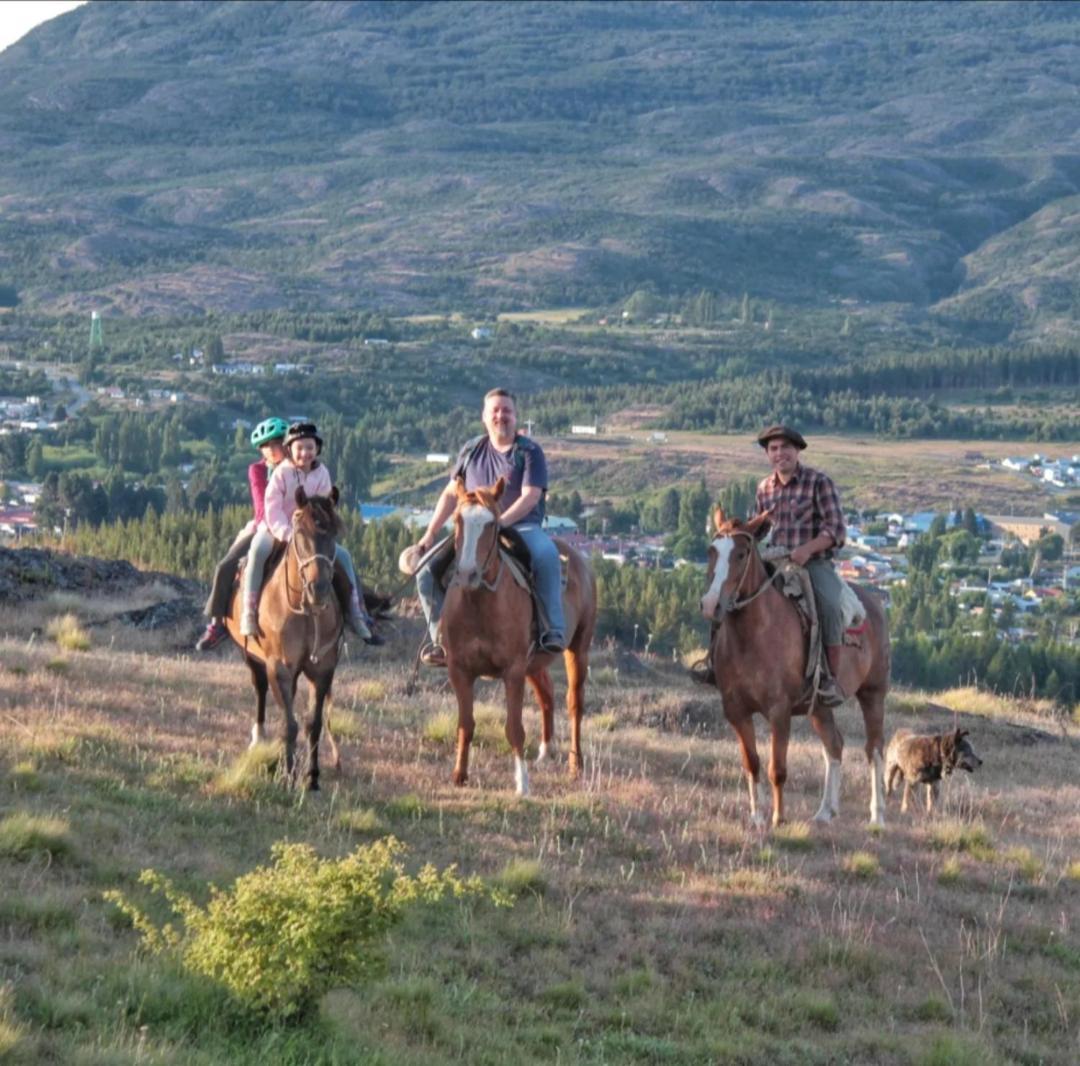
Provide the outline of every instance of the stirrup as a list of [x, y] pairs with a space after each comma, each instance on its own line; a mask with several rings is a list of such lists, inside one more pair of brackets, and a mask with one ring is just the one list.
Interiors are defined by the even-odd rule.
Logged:
[[420, 651], [420, 662], [427, 666], [443, 668], [447, 667], [447, 660], [445, 650], [441, 644], [437, 643], [429, 643]]
[[716, 679], [710, 664], [708, 656], [698, 660], [689, 667], [688, 671], [692, 681], [698, 684], [715, 687], [716, 685]]

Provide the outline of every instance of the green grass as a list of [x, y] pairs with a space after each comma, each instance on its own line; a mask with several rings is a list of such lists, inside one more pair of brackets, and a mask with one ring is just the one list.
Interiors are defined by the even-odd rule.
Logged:
[[991, 861], [994, 856], [994, 846], [988, 830], [982, 824], [971, 824], [959, 821], [943, 821], [932, 828], [930, 840], [931, 844], [938, 849], [949, 849], [968, 854], [981, 861]]
[[842, 864], [844, 871], [853, 877], [861, 879], [870, 879], [878, 876], [881, 872], [880, 861], [876, 855], [863, 851], [856, 851], [846, 857]]
[[495, 878], [495, 885], [514, 896], [529, 894], [539, 896], [544, 894], [548, 888], [541, 864], [536, 860], [517, 859], [507, 863]]
[[27, 812], [16, 812], [0, 820], [0, 856], [18, 859], [27, 859], [37, 853], [44, 853], [54, 859], [69, 856], [74, 848], [69, 823], [62, 818], [34, 815]]

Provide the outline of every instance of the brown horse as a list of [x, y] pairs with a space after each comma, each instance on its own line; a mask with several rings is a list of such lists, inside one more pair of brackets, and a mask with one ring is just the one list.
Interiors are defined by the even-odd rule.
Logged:
[[314, 710], [306, 728], [308, 747], [308, 789], [319, 789], [318, 747], [323, 725], [324, 704], [329, 696], [337, 663], [343, 626], [342, 615], [333, 586], [336, 540], [342, 529], [336, 506], [338, 497], [336, 487], [330, 497], [308, 497], [301, 487], [296, 494], [296, 508], [292, 517], [292, 534], [283, 558], [265, 584], [260, 598], [258, 638], [244, 638], [239, 631], [243, 597], [234, 595], [226, 625], [234, 641], [242, 648], [257, 696], [256, 721], [252, 730], [252, 746], [265, 739], [265, 706], [268, 686], [284, 715], [283, 737], [288, 781], [295, 780], [295, 747], [299, 729], [293, 707], [299, 675], [307, 676], [315, 691]]
[[[506, 485], [501, 478], [494, 487], [467, 492], [459, 481], [454, 538], [457, 566], [442, 612], [442, 630], [450, 680], [458, 701], [457, 755], [452, 781], [459, 786], [467, 782], [469, 750], [474, 730], [474, 682], [479, 676], [503, 679], [507, 709], [505, 733], [514, 755], [517, 794], [529, 794], [528, 773], [524, 758], [524, 732], [522, 714], [525, 680], [529, 681], [541, 708], [542, 732], [538, 764], [554, 756], [553, 731], [554, 691], [548, 668], [555, 655], [536, 651], [530, 654], [533, 607], [530, 593], [515, 580], [498, 546], [498, 501]], [[564, 658], [568, 681], [567, 701], [570, 726], [569, 768], [573, 776], [582, 770], [580, 735], [589, 652], [596, 623], [596, 581], [582, 555], [557, 539], [560, 553], [568, 558], [568, 579], [564, 594], [567, 642]]]
[[[792, 715], [809, 714], [810, 723], [823, 744], [826, 768], [823, 798], [814, 820], [826, 823], [838, 814], [843, 740], [829, 708], [811, 704], [804, 693], [806, 643], [797, 607], [777, 590], [758, 553], [756, 541], [768, 531], [768, 514], [759, 515], [744, 525], [740, 520], [725, 520], [721, 508], [714, 515], [716, 533], [709, 550], [708, 589], [700, 604], [704, 617], [715, 623], [709, 654], [712, 670], [722, 697], [724, 714], [736, 732], [749, 785], [751, 817], [755, 824], [764, 824], [767, 803], [756, 746], [753, 715], [760, 712], [769, 722], [771, 733], [769, 772], [773, 803], [772, 820], [774, 827], [784, 820], [783, 790]], [[885, 615], [879, 600], [864, 588], [853, 589], [866, 612], [866, 628], [853, 674], [853, 686], [863, 714], [871, 779], [870, 821], [874, 825], [883, 825], [884, 790], [883, 769], [883, 720], [890, 665], [889, 642]]]

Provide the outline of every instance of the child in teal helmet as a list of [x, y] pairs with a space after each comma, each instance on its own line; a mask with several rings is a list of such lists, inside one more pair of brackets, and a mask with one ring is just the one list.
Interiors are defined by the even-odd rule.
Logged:
[[206, 651], [216, 646], [229, 636], [223, 620], [228, 612], [235, 576], [240, 562], [247, 554], [256, 532], [264, 516], [266, 490], [272, 470], [287, 457], [283, 444], [290, 425], [285, 420], [277, 417], [270, 417], [260, 422], [253, 430], [250, 437], [251, 444], [261, 453], [262, 458], [252, 463], [247, 470], [253, 509], [253, 519], [244, 526], [215, 570], [211, 592], [204, 611], [210, 620], [205, 631], [195, 646], [197, 651]]

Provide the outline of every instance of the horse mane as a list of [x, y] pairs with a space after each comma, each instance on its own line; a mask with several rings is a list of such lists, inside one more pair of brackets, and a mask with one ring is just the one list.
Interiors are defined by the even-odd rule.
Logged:
[[295, 518], [298, 529], [310, 536], [321, 534], [331, 534], [337, 539], [341, 537], [344, 531], [344, 525], [332, 499], [327, 496], [310, 496], [303, 507], [297, 509]]

